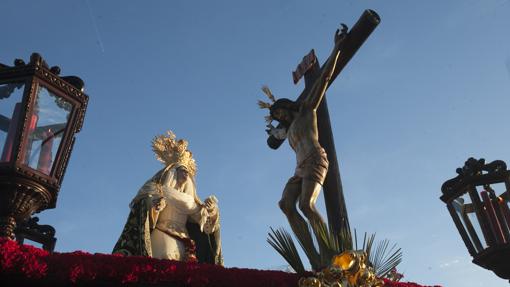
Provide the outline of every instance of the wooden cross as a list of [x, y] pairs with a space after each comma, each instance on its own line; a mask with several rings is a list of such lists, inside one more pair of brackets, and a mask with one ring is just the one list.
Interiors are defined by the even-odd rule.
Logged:
[[[327, 175], [323, 184], [323, 188], [328, 221], [329, 227], [336, 235], [343, 231], [350, 237], [350, 229], [347, 211], [344, 198], [339, 169], [331, 126], [325, 95], [317, 111], [317, 115], [319, 135], [319, 142], [326, 152], [328, 157], [329, 166]], [[349, 32], [347, 36], [328, 87], [334, 80], [381, 21], [376, 12], [372, 10], [365, 10], [357, 22]], [[305, 56], [292, 74], [295, 85], [304, 75], [305, 83], [305, 88], [296, 101], [301, 101], [313, 86], [314, 82], [318, 79], [322, 69], [319, 65], [313, 49], [309, 54]], [[276, 149], [282, 144], [284, 140], [279, 140], [271, 136], [268, 139], [268, 144], [271, 148]]]

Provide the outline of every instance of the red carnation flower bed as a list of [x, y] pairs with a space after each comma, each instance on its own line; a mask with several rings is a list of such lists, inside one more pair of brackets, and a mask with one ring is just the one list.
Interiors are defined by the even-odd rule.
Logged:
[[[20, 245], [14, 241], [4, 239], [0, 239], [0, 280], [2, 286], [27, 286], [67, 286], [71, 285], [88, 286], [156, 286], [216, 287], [253, 286], [297, 287], [297, 282], [299, 278], [296, 274], [279, 271], [272, 271], [236, 268], [225, 268], [220, 266], [207, 264], [189, 263], [143, 257], [126, 257], [117, 255], [97, 254], [92, 254], [80, 251], [69, 253], [56, 253], [50, 254], [46, 251], [27, 245]], [[386, 281], [386, 287], [423, 287], [414, 283], [401, 283]]]

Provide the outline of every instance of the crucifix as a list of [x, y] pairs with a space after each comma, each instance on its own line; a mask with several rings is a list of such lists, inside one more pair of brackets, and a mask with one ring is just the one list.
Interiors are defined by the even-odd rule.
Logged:
[[[379, 16], [373, 10], [366, 10], [348, 33], [345, 28], [341, 34], [335, 34], [335, 47], [327, 62], [321, 68], [313, 50], [306, 56], [293, 73], [293, 78], [295, 85], [303, 76], [305, 81], [305, 88], [295, 102], [282, 105], [283, 109], [276, 107], [277, 101], [270, 108], [272, 117], [279, 119], [280, 124], [275, 128], [271, 126], [269, 132], [268, 145], [273, 149], [278, 149], [287, 136], [291, 145], [296, 152], [298, 163], [295, 176], [290, 179], [285, 188], [280, 206], [288, 218], [295, 232], [303, 227], [294, 227], [300, 223], [291, 213], [285, 210], [295, 209], [295, 205], [298, 200], [301, 209], [310, 222], [314, 218], [316, 194], [315, 190], [311, 196], [300, 194], [308, 188], [307, 178], [311, 178], [313, 182], [322, 184], [327, 212], [329, 227], [332, 232], [337, 235], [342, 232], [350, 238], [350, 227], [342, 187], [326, 99], [324, 95], [325, 91], [343, 69], [380, 22]], [[291, 124], [297, 125], [295, 121], [295, 117], [307, 117], [299, 115], [303, 105], [314, 100], [312, 94], [320, 94], [316, 109], [316, 122], [320, 147], [315, 147], [300, 156], [301, 142], [307, 140], [301, 140], [299, 133], [289, 128]], [[309, 196], [313, 206], [311, 208], [300, 200], [305, 196]], [[289, 133], [282, 136], [276, 132], [290, 129]], [[291, 110], [296, 106], [298, 110], [287, 114], [281, 110]], [[264, 91], [274, 100], [274, 98], [268, 89]], [[340, 35], [341, 47], [337, 47], [337, 42]], [[300, 184], [299, 188], [293, 188], [292, 184]], [[322, 95], [315, 89], [323, 89]], [[311, 247], [304, 252], [313, 252]], [[286, 203], [287, 198], [291, 198], [290, 203]], [[320, 173], [325, 172], [325, 179]], [[311, 239], [304, 238], [305, 243]], [[322, 85], [317, 81], [323, 81]]]

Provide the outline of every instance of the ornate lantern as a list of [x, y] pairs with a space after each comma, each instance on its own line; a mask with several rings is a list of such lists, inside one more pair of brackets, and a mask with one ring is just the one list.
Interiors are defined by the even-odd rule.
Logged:
[[54, 208], [74, 141], [74, 136], [81, 128], [88, 99], [83, 90], [84, 83], [80, 78], [72, 76], [59, 77], [60, 70], [57, 66], [50, 68], [39, 54], [33, 53], [28, 64], [18, 59], [14, 61], [14, 66], [0, 65], [0, 237], [14, 238], [14, 232], [17, 224], [26, 223], [32, 214], [50, 208]]
[[458, 176], [445, 182], [442, 186], [442, 193], [441, 200], [445, 202], [456, 226], [469, 252], [473, 258], [473, 263], [492, 271], [501, 278], [510, 279], [510, 214], [509, 203], [510, 181], [510, 172], [507, 168], [505, 162], [499, 160], [486, 164], [484, 159], [477, 160], [470, 157], [465, 163], [464, 167], [457, 169]]

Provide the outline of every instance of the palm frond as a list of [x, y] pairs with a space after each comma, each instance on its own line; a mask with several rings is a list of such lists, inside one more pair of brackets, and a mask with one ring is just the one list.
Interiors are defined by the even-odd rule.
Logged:
[[355, 246], [355, 250], [360, 250], [358, 249], [358, 245], [357, 234], [356, 229], [354, 229], [354, 238]]
[[298, 274], [305, 274], [305, 269], [296, 247], [292, 238], [290, 234], [282, 228], [275, 230], [271, 227], [271, 231], [268, 235], [267, 242], [279, 253]]
[[311, 228], [314, 232], [318, 245], [323, 247], [320, 253], [320, 267], [324, 267], [329, 265], [334, 255], [338, 254], [339, 247], [339, 243], [336, 237], [331, 234], [328, 229], [326, 225], [322, 223], [317, 224], [310, 224]]
[[369, 255], [369, 259], [372, 264], [377, 276], [381, 278], [385, 276], [402, 261], [402, 253], [401, 248], [397, 248], [395, 243], [389, 248], [389, 241], [386, 239], [379, 243], [375, 251]]
[[369, 258], [371, 257], [368, 255], [372, 254], [372, 248], [374, 244], [376, 234], [371, 234], [371, 235], [367, 237], [367, 233], [365, 233], [364, 238], [364, 242], [363, 249], [366, 253]]
[[323, 246], [325, 250], [321, 250], [320, 258], [322, 267], [330, 265], [331, 261], [334, 256], [339, 254], [347, 250], [352, 250], [352, 238], [350, 233], [344, 230], [336, 234], [323, 223], [320, 223], [316, 225], [311, 223], [311, 227], [314, 231], [315, 236], [319, 246]]
[[[401, 249], [396, 247], [396, 244], [392, 245], [388, 250], [389, 244], [389, 240], [385, 239], [377, 244], [377, 246], [374, 245], [376, 235], [372, 233], [369, 237], [366, 232], [364, 235], [362, 250], [364, 250], [368, 256], [368, 260], [374, 269], [377, 277], [381, 278], [385, 276], [402, 261], [402, 253]], [[357, 237], [356, 239], [356, 248], [357, 246]], [[355, 230], [355, 237], [357, 236]]]
[[[311, 238], [312, 230], [310, 224], [306, 224], [305, 226], [298, 225], [297, 228], [300, 228], [299, 233], [302, 234], [307, 234], [308, 236], [299, 237], [295, 232], [295, 234], [302, 249], [305, 253], [307, 257], [309, 260], [311, 266], [313, 270], [318, 270], [322, 267], [321, 263], [320, 254], [315, 251], [317, 250], [308, 250], [308, 248], [306, 248], [307, 243], [306, 245], [302, 240], [302, 238]], [[313, 246], [313, 241], [312, 244]]]
[[[359, 247], [358, 236], [355, 228], [354, 231], [354, 241], [350, 232], [342, 231], [338, 234], [334, 234], [325, 224], [309, 224], [305, 226], [301, 226], [300, 234], [309, 233], [310, 237], [313, 231], [318, 245], [322, 247], [319, 253], [304, 247], [308, 245], [301, 241], [301, 237], [296, 236], [301, 247], [308, 258], [313, 269], [317, 271], [325, 267], [330, 265], [333, 257], [347, 250], [362, 250], [367, 253], [368, 264], [373, 267], [377, 277], [383, 278], [402, 261], [402, 253], [401, 248], [397, 248], [396, 244], [390, 245], [389, 240], [386, 239], [376, 244], [375, 241], [376, 234], [369, 235], [365, 232], [363, 238], [362, 245]], [[302, 274], [306, 271], [304, 267], [293, 240], [290, 234], [282, 228], [274, 231], [272, 227], [267, 241], [289, 264], [298, 274]]]
[[[336, 233], [337, 240], [339, 243], [339, 250], [342, 252], [348, 250], [352, 250], [353, 248], [353, 241], [351, 232], [348, 230], [341, 230], [337, 235]], [[329, 232], [333, 233], [332, 231]]]

